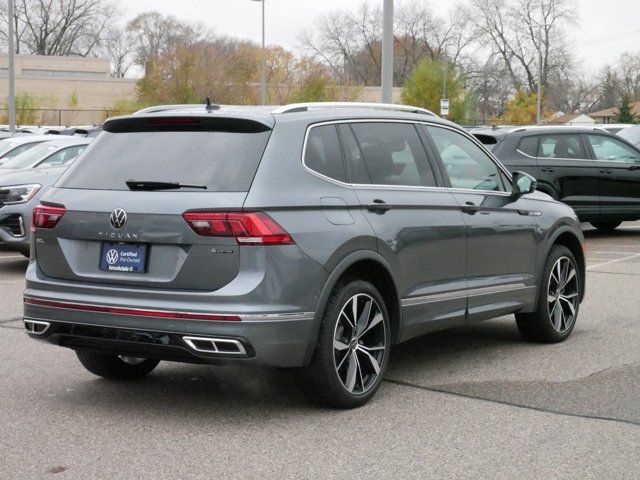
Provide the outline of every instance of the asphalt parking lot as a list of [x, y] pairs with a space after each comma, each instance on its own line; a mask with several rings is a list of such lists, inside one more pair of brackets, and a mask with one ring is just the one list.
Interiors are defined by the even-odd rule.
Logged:
[[422, 337], [394, 349], [386, 381], [372, 403], [354, 411], [334, 411], [311, 407], [295, 385], [293, 372], [174, 364], [165, 362], [141, 383], [116, 383], [95, 378], [81, 367], [71, 351], [30, 340], [23, 332], [21, 320], [23, 277], [27, 262], [21, 255], [0, 250], [0, 478], [15, 479], [53, 478], [67, 479], [290, 478], [580, 478], [638, 478], [640, 459], [640, 223], [628, 223], [614, 233], [605, 235], [587, 228], [588, 290], [574, 334], [562, 345], [532, 345], [520, 338], [512, 316]]

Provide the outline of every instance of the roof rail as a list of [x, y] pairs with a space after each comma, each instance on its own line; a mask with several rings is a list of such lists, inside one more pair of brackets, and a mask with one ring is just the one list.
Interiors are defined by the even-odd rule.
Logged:
[[429, 110], [423, 108], [412, 106], [395, 104], [381, 103], [355, 102], [311, 102], [309, 103], [299, 103], [282, 106], [272, 111], [273, 114], [278, 114], [298, 112], [320, 109], [344, 109], [351, 108], [396, 111], [423, 114], [433, 116], [437, 115]]
[[176, 104], [172, 105], [159, 105], [145, 108], [135, 112], [131, 115], [141, 115], [146, 114], [166, 111], [187, 109], [194, 108], [199, 108], [204, 109], [208, 106], [205, 104]]

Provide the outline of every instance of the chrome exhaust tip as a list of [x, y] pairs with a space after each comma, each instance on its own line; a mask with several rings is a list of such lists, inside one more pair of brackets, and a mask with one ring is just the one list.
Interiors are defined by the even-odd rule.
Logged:
[[29, 334], [39, 335], [43, 335], [50, 327], [50, 323], [48, 322], [32, 320], [28, 319], [23, 319], [24, 323], [25, 329]]
[[232, 339], [226, 339], [186, 336], [181, 339], [193, 350], [202, 353], [212, 353], [224, 355], [246, 355], [247, 353], [245, 347], [240, 341]]

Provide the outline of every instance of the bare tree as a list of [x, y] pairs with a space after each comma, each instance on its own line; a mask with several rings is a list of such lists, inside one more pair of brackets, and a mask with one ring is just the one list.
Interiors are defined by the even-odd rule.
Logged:
[[490, 53], [501, 59], [515, 89], [525, 89], [533, 93], [537, 88], [537, 76], [538, 56], [542, 54], [542, 86], [547, 87], [553, 75], [559, 76], [570, 59], [565, 41], [565, 29], [576, 22], [576, 14], [571, 0], [471, 0], [470, 5], [466, 12], [468, 20], [476, 28], [477, 37], [487, 42], [490, 47]]
[[[346, 11], [334, 11], [317, 19], [315, 31], [304, 32], [301, 36], [301, 42], [306, 52], [327, 64], [342, 83], [355, 82], [367, 85], [378, 85], [380, 80], [382, 13], [380, 7], [372, 7], [370, 3], [364, 2], [356, 12]], [[462, 52], [469, 46], [471, 39], [466, 24], [467, 18], [458, 14], [453, 14], [448, 18], [440, 18], [434, 14], [427, 3], [423, 1], [411, 0], [397, 5], [394, 23], [395, 52], [394, 59], [394, 84], [401, 85], [419, 63], [426, 58], [433, 60], [442, 59], [445, 54], [454, 65], [462, 59]]]
[[107, 29], [104, 34], [100, 44], [102, 54], [111, 60], [112, 69], [112, 76], [116, 78], [125, 78], [127, 74], [133, 66], [135, 62], [134, 55], [131, 49], [131, 39], [128, 33], [121, 27], [115, 26]]
[[[106, 28], [117, 12], [116, 4], [109, 0], [16, 0], [13, 20], [15, 29], [16, 52], [43, 55], [69, 55], [86, 56], [94, 54]], [[7, 31], [4, 26], [8, 20], [5, 2], [0, 13], [3, 20], [0, 32], [6, 43]]]
[[180, 21], [172, 16], [164, 16], [157, 12], [146, 12], [140, 14], [128, 23], [126, 28], [135, 56], [136, 63], [148, 69], [153, 61], [165, 53], [179, 46], [194, 44], [206, 40], [210, 34], [205, 27], [199, 24], [194, 25]]

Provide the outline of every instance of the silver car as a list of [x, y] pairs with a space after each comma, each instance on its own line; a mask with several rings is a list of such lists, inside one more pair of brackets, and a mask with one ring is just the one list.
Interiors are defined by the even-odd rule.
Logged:
[[0, 244], [29, 256], [30, 246], [30, 231], [32, 212], [34, 206], [38, 205], [40, 199], [84, 150], [90, 143], [91, 139], [69, 137], [65, 139], [60, 138], [49, 142], [43, 142], [29, 150], [12, 159], [0, 167]]

